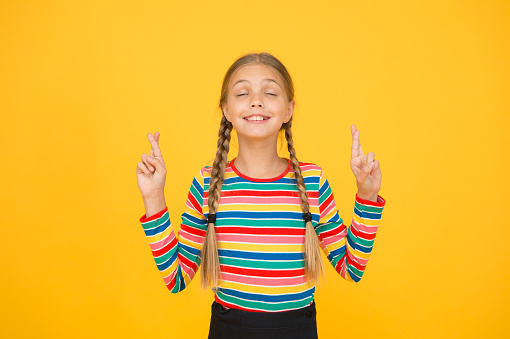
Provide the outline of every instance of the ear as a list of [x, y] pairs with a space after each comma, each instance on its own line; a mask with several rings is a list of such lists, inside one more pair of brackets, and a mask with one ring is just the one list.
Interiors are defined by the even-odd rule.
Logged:
[[293, 99], [290, 103], [289, 101], [288, 107], [286, 113], [284, 117], [284, 123], [286, 123], [291, 119], [294, 109], [295, 105], [295, 101]]
[[225, 117], [230, 123], [231, 121], [231, 119], [228, 111], [227, 106], [225, 103], [223, 106], [222, 104], [222, 110]]

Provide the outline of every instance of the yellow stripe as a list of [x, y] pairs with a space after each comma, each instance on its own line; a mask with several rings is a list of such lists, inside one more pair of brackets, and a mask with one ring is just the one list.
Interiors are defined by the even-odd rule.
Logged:
[[364, 259], [369, 259], [370, 255], [370, 253], [365, 253], [355, 250], [347, 243], [347, 246], [350, 253], [357, 257]]
[[358, 217], [354, 212], [353, 214], [353, 220], [360, 224], [362, 224], [368, 226], [378, 226], [380, 221], [380, 219], [374, 219], [376, 220], [371, 219], [367, 219]]
[[168, 227], [166, 230], [161, 233], [150, 236], [147, 237], [149, 241], [149, 243], [154, 243], [159, 241], [169, 236], [172, 232], [172, 227]]
[[200, 213], [192, 209], [187, 206], [186, 207], [185, 211], [194, 217], [198, 218], [199, 219], [205, 219], [203, 215]]
[[186, 239], [182, 237], [180, 237], [179, 242], [183, 244], [187, 245], [198, 250], [201, 250], [203, 246], [204, 245], [198, 244], [196, 243]]
[[345, 245], [346, 241], [345, 237], [344, 239], [336, 243], [334, 243], [327, 245], [327, 249], [331, 251], [333, 251]]

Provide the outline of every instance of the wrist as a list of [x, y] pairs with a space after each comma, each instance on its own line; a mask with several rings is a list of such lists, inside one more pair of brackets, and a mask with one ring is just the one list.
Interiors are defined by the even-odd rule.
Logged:
[[146, 217], [148, 218], [153, 215], [161, 211], [166, 208], [166, 201], [163, 193], [160, 194], [156, 194], [147, 196], [143, 196], [143, 201], [146, 213]]
[[376, 193], [371, 193], [359, 192], [358, 190], [357, 194], [358, 198], [365, 200], [368, 200], [373, 202], [377, 202], [378, 200], [378, 194]]

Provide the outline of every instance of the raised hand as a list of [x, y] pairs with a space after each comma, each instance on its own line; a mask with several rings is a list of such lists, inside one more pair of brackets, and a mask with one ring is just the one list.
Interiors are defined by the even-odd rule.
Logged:
[[159, 196], [163, 196], [166, 176], [166, 170], [164, 161], [159, 146], [159, 139], [160, 135], [157, 131], [154, 136], [150, 133], [146, 134], [151, 145], [151, 149], [150, 156], [145, 153], [142, 156], [142, 162], [138, 162], [136, 171], [137, 175], [137, 183], [143, 197], [147, 198]]
[[364, 155], [361, 146], [359, 138], [360, 133], [354, 124], [351, 127], [352, 141], [351, 160], [350, 162], [352, 171], [356, 178], [358, 191], [358, 196], [361, 198], [376, 201], [378, 193], [380, 190], [382, 178], [378, 160], [374, 160], [375, 156], [374, 152], [369, 152], [368, 155]]

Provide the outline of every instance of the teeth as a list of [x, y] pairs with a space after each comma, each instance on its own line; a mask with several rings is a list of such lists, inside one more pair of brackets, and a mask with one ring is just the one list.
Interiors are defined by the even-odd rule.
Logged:
[[261, 116], [253, 116], [246, 119], [249, 121], [261, 121], [265, 119]]

